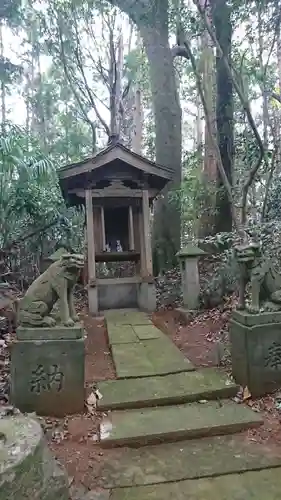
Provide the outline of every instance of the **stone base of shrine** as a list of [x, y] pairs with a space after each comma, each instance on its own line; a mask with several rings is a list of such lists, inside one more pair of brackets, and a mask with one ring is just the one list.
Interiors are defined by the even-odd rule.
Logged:
[[139, 284], [138, 295], [138, 305], [140, 310], [147, 312], [154, 312], [156, 309], [156, 292], [155, 285], [156, 284], [152, 283], [143, 282]]
[[245, 311], [234, 311], [230, 323], [230, 335], [232, 366], [232, 371], [235, 381], [243, 387], [247, 386], [253, 397], [258, 397], [275, 390], [281, 387], [281, 312], [267, 312], [259, 314], [250, 314]]
[[11, 358], [11, 403], [23, 412], [30, 413], [35, 412], [39, 415], [62, 417], [66, 415], [82, 412], [84, 408], [84, 365], [85, 361], [84, 342], [84, 329], [79, 325], [74, 327], [36, 328], [30, 328], [18, 329], [18, 340], [12, 345]]
[[154, 282], [145, 282], [139, 277], [130, 277], [128, 278], [110, 278], [98, 279], [95, 287], [89, 287], [88, 292], [89, 310], [92, 315], [97, 315], [99, 311], [104, 311], [112, 309], [119, 309], [138, 308], [146, 312], [153, 312], [156, 307], [156, 294]]
[[98, 302], [98, 293], [97, 286], [93, 287], [88, 286], [88, 305], [90, 314], [94, 316], [98, 314], [99, 309]]

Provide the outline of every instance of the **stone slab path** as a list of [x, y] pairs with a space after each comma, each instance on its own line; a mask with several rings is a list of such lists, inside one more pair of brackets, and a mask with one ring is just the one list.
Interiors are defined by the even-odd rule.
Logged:
[[100, 410], [111, 410], [102, 422], [100, 428], [100, 441], [103, 446], [126, 446], [122, 453], [112, 456], [104, 468], [101, 484], [111, 500], [244, 500], [253, 499], [280, 500], [281, 453], [275, 456], [267, 453], [257, 445], [244, 443], [239, 436], [224, 435], [260, 425], [262, 421], [260, 414], [226, 399], [233, 396], [237, 388], [225, 375], [214, 369], [196, 370], [169, 339], [153, 325], [148, 316], [138, 311], [111, 311], [105, 314], [109, 341], [118, 379], [99, 383], [98, 387], [103, 396], [98, 405]]
[[212, 478], [207, 478], [162, 484], [140, 487], [113, 490], [109, 500], [264, 500], [280, 500], [280, 478], [281, 468], [277, 469], [268, 469], [257, 472], [250, 471], [243, 474], [238, 474], [228, 475]]
[[193, 365], [187, 360], [170, 340], [166, 338], [159, 338], [138, 342], [115, 344], [111, 345], [111, 350], [114, 363], [116, 370], [117, 378], [125, 378], [148, 377], [156, 375], [162, 375], [187, 371], [194, 370]]
[[223, 399], [230, 398], [236, 395], [239, 386], [234, 383], [225, 375], [212, 368], [208, 368], [200, 370], [154, 377], [144, 378], [102, 381], [98, 384], [98, 388], [103, 397], [98, 403], [98, 409], [103, 410], [124, 409], [165, 405], [177, 404], [194, 401], [218, 398]]
[[255, 442], [246, 444], [243, 440], [233, 436], [216, 436], [216, 437], [165, 444], [134, 449], [127, 448], [120, 457], [114, 458], [104, 467], [101, 485], [108, 489], [148, 485], [209, 477], [244, 472], [248, 470], [261, 470], [267, 468], [280, 467], [281, 452], [275, 455], [267, 449], [261, 455], [259, 447]]
[[110, 312], [105, 314], [107, 325], [108, 338], [116, 371], [117, 378], [128, 378], [145, 377], [177, 373], [189, 371], [194, 369], [193, 365], [189, 362], [177, 348], [170, 339], [154, 326], [147, 316], [139, 312], [126, 312], [124, 313]]
[[216, 402], [218, 401], [209, 401], [204, 403], [191, 403], [180, 405], [151, 408], [145, 408], [141, 410], [113, 411], [110, 416], [110, 422], [106, 421], [102, 424], [100, 429], [101, 433], [100, 439], [101, 443], [104, 447], [115, 445], [114, 446], [155, 444], [160, 441], [170, 441], [209, 436], [209, 435], [230, 434], [261, 425], [262, 419], [260, 415], [245, 407], [230, 401]]

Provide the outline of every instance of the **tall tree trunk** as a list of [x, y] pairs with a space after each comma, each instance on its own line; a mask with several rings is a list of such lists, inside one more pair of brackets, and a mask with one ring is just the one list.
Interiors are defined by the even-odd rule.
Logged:
[[141, 155], [142, 149], [142, 126], [143, 122], [142, 117], [141, 92], [141, 91], [138, 87], [135, 91], [134, 101], [133, 116], [133, 120], [132, 143], [132, 150], [137, 153]]
[[267, 152], [268, 148], [268, 139], [269, 121], [268, 102], [266, 82], [266, 69], [263, 61], [264, 47], [264, 41], [262, 29], [262, 19], [261, 12], [262, 6], [258, 3], [258, 52], [259, 64], [263, 77], [261, 83], [262, 96], [263, 110], [263, 138], [265, 151]]
[[[156, 133], [156, 161], [160, 164], [172, 168], [174, 172], [174, 178], [169, 189], [178, 189], [181, 181], [181, 110], [178, 97], [172, 54], [169, 45], [168, 20], [168, 0], [137, 0], [110, 0], [111, 3], [127, 13], [135, 23], [140, 31], [149, 62], [151, 87], [152, 91]], [[165, 267], [173, 265], [176, 261], [175, 255], [180, 247], [181, 224], [180, 217], [180, 207], [168, 201], [168, 189], [164, 195], [155, 205], [153, 233], [155, 272], [157, 273]]]
[[[142, 95], [140, 84], [141, 77], [140, 68], [138, 68], [136, 75], [136, 82], [134, 94], [133, 120], [132, 129], [132, 140], [131, 142], [132, 146], [132, 150], [141, 155], [142, 149], [143, 123]], [[138, 50], [141, 51], [142, 47], [141, 37], [139, 32], [138, 32], [136, 45]]]
[[[276, 126], [274, 127], [276, 132], [275, 145], [277, 149], [277, 154], [276, 163], [278, 172], [280, 172], [281, 166], [281, 133], [280, 129], [281, 119], [281, 110], [279, 105], [276, 110]], [[279, 26], [277, 36], [277, 55], [278, 77], [278, 88], [279, 86], [278, 92], [280, 96], [281, 94], [281, 27], [279, 23]]]
[[[173, 182], [169, 189], [178, 189], [181, 181], [181, 110], [178, 97], [172, 57], [168, 42], [168, 18], [162, 25], [151, 28], [144, 27], [140, 30], [144, 40], [144, 44], [150, 65], [150, 74], [155, 118], [156, 136], [156, 162], [174, 169]], [[158, 272], [175, 263], [175, 255], [180, 246], [181, 223], [180, 216], [180, 208], [169, 201], [167, 191], [164, 198], [159, 199], [155, 205], [153, 233], [154, 251], [155, 271]], [[165, 14], [164, 8], [161, 13]]]
[[[1, 125], [2, 133], [3, 135], [5, 131], [6, 115], [6, 90], [4, 78], [2, 78], [1, 81]], [[0, 60], [4, 61], [4, 50], [3, 31], [3, 25], [1, 20], [0, 25]]]
[[208, 110], [209, 119], [212, 125], [212, 130], [209, 132], [206, 120], [204, 133], [205, 141], [203, 169], [202, 176], [202, 180], [204, 188], [204, 196], [203, 211], [200, 222], [199, 233], [201, 238], [214, 234], [216, 213], [216, 186], [218, 178], [217, 159], [213, 145], [217, 138], [216, 113], [216, 102], [215, 61], [213, 44], [206, 28], [201, 36], [202, 50], [202, 73], [203, 85], [206, 103]]
[[[224, 169], [230, 185], [232, 185], [232, 172], [234, 148], [233, 105], [233, 85], [225, 65], [221, 57], [217, 52], [216, 61], [216, 66], [217, 100], [216, 107], [217, 129], [219, 148]], [[231, 54], [232, 30], [230, 15], [231, 11], [226, 0], [211, 0], [212, 15], [216, 36], [224, 54], [230, 62]], [[231, 206], [220, 175], [219, 174], [218, 184], [219, 190], [216, 207], [217, 206], [215, 226], [216, 232], [228, 232], [232, 230], [232, 223]]]

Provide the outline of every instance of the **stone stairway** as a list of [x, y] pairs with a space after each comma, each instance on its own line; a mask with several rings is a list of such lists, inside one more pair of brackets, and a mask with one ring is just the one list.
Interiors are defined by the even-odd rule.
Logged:
[[103, 396], [99, 403], [100, 410], [109, 410], [109, 414], [102, 422], [100, 428], [100, 442], [103, 447], [126, 447], [120, 455], [110, 459], [104, 470], [101, 485], [110, 492], [110, 500], [184, 500], [231, 500], [258, 499], [277, 500], [280, 496], [281, 455], [273, 456], [253, 444], [243, 442], [240, 436], [232, 436], [237, 432], [262, 425], [261, 415], [230, 400], [236, 393], [238, 387], [217, 369], [196, 370], [169, 339], [151, 323], [148, 317], [139, 311], [135, 312], [110, 311], [106, 316], [108, 339], [116, 369], [117, 379], [101, 382], [98, 387]]

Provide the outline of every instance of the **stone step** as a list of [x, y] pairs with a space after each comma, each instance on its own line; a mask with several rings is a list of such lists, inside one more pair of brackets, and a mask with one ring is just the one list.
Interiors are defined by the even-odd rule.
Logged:
[[261, 425], [263, 421], [260, 415], [248, 408], [230, 401], [209, 401], [202, 403], [191, 403], [173, 406], [148, 408], [140, 410], [114, 411], [100, 424], [100, 437], [101, 445], [105, 447], [120, 446], [132, 446], [154, 444], [161, 442], [167, 442], [225, 434], [230, 434]]
[[280, 480], [281, 468], [275, 468], [258, 471], [252, 471], [241, 474], [226, 475], [214, 478], [206, 478], [195, 480], [190, 480], [173, 483], [161, 484], [148, 486], [116, 489], [111, 493], [110, 500], [207, 500], [264, 500], [280, 500]]
[[204, 399], [224, 399], [233, 397], [237, 392], [238, 386], [227, 377], [224, 373], [212, 368], [207, 368], [201, 370], [154, 377], [130, 379], [101, 381], [97, 386], [103, 397], [98, 403], [98, 409], [105, 410], [139, 408], [164, 405], [177, 404]]
[[194, 370], [194, 366], [191, 363], [177, 348], [169, 338], [161, 333], [161, 338], [145, 340], [145, 341], [133, 343], [126, 343], [112, 344], [111, 349], [114, 363], [116, 370], [117, 378], [130, 378], [147, 377], [157, 375], [161, 375], [184, 372]]
[[244, 472], [251, 470], [259, 470], [281, 466], [281, 449], [274, 449], [252, 442], [247, 442], [240, 436], [234, 436], [220, 436], [180, 442], [143, 447], [136, 449], [131, 448], [116, 450], [103, 467], [102, 476], [100, 486], [106, 489], [121, 488], [126, 488], [134, 486], [140, 486], [208, 477], [213, 477]]
[[143, 340], [156, 339], [163, 337], [164, 334], [157, 328], [153, 325], [123, 325], [108, 323], [107, 325], [107, 329], [109, 344], [111, 346], [117, 344], [137, 343]]
[[107, 310], [104, 314], [107, 324], [126, 325], [152, 325], [151, 321], [147, 314], [142, 312], [138, 310]]

